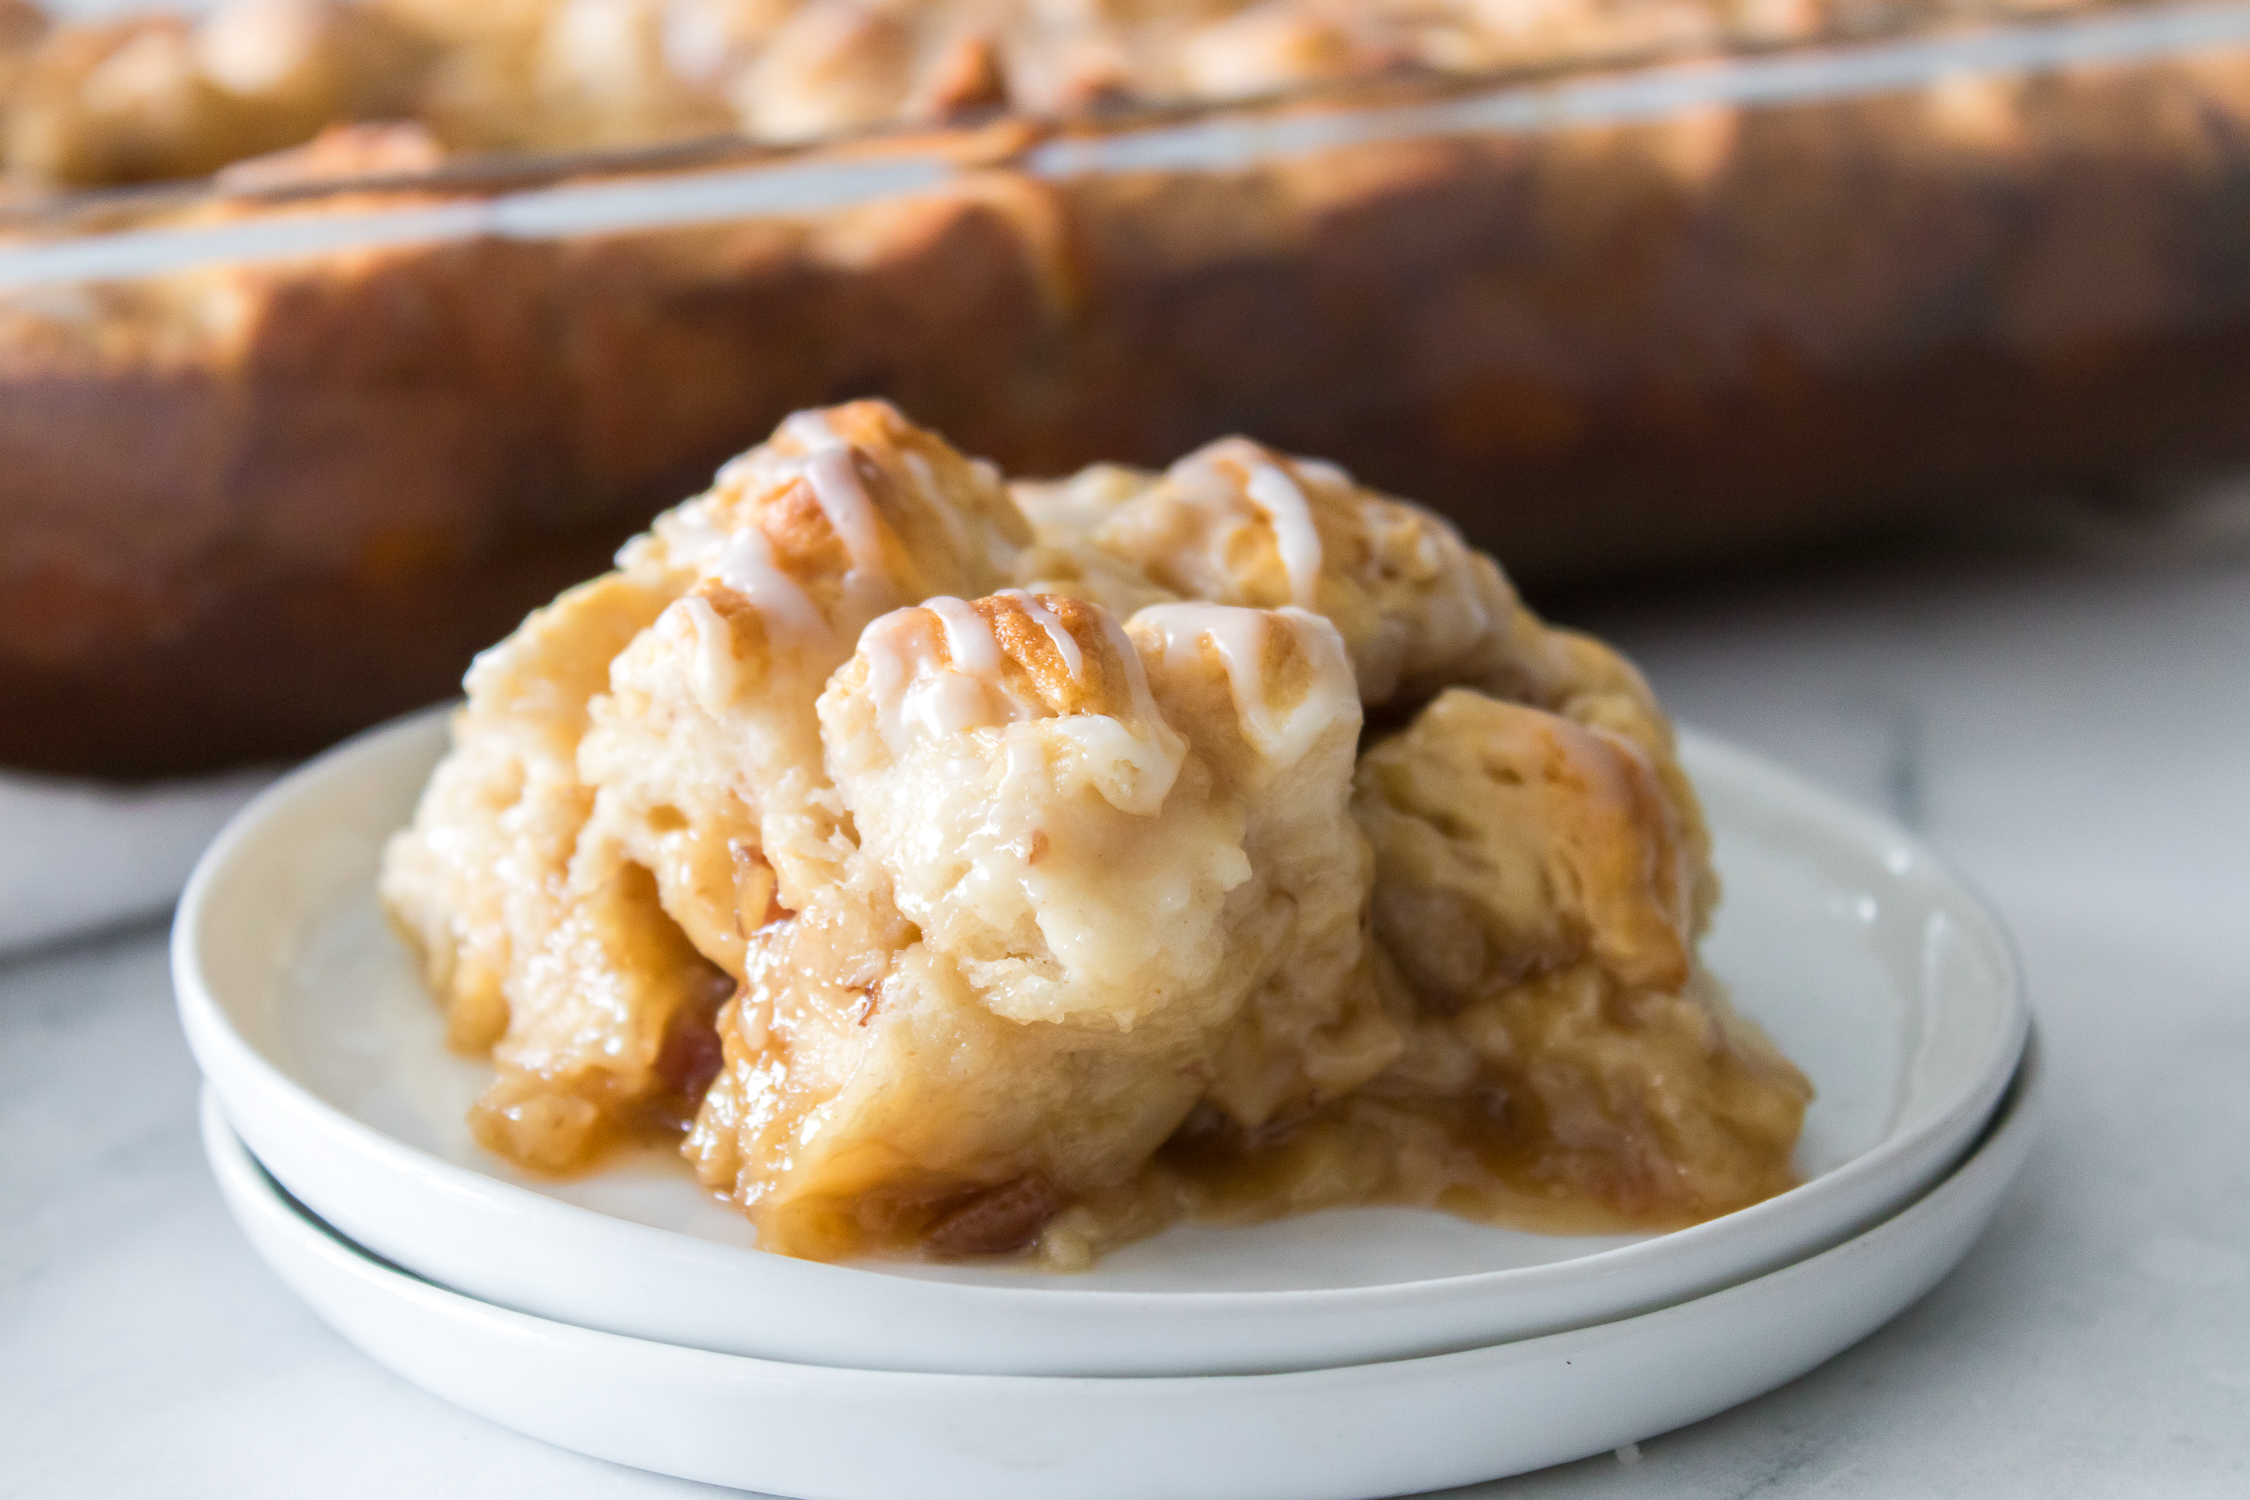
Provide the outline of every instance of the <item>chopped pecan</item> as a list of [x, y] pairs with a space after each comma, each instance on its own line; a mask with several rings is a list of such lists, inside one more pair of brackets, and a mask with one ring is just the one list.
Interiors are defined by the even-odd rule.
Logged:
[[1010, 1253], [1028, 1246], [1065, 1203], [1061, 1196], [1041, 1174], [1029, 1173], [999, 1186], [979, 1191], [943, 1213], [922, 1235], [924, 1248], [935, 1257], [949, 1259]]

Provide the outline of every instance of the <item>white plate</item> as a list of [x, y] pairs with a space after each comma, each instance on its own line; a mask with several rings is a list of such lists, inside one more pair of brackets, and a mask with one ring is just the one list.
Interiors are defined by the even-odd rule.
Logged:
[[756, 1252], [747, 1222], [697, 1188], [675, 1155], [655, 1152], [584, 1180], [559, 1184], [524, 1177], [473, 1145], [461, 1118], [487, 1072], [444, 1051], [440, 1019], [375, 907], [371, 884], [382, 839], [403, 822], [444, 741], [442, 719], [427, 715], [365, 736], [304, 768], [248, 809], [208, 853], [182, 902], [175, 930], [174, 973], [189, 1041], [236, 1127], [271, 1172], [322, 1217], [389, 1260], [487, 1301], [584, 1326], [729, 1353], [855, 1368], [1051, 1375], [1158, 1375], [1302, 1369], [1471, 1348], [1644, 1312], [1757, 1275], [1833, 1245], [1912, 1200], [1949, 1167], [1989, 1115], [2019, 1055], [2027, 1020], [2005, 935], [1965, 886], [1904, 835], [1745, 755], [1691, 735], [1685, 751], [1713, 822], [1728, 894], [1708, 952], [1716, 971], [1819, 1087], [1798, 1159], [1806, 1185], [1742, 1212], [1664, 1237], [1576, 1239], [1509, 1232], [1421, 1210], [1347, 1210], [1248, 1229], [1183, 1225], [1069, 1278], [985, 1267], [813, 1264]]
[[325, 1320], [379, 1363], [444, 1399], [532, 1436], [601, 1458], [689, 1478], [815, 1500], [1150, 1500], [1345, 1500], [1460, 1485], [1597, 1453], [1696, 1421], [1786, 1382], [1859, 1340], [1934, 1286], [1982, 1231], [2031, 1143], [2038, 1088], [2036, 1051], [2030, 1050], [1991, 1134], [1953, 1175], [1901, 1214], [1823, 1254], [1715, 1294], [1627, 1320], [1495, 1347], [1411, 1360], [1285, 1374], [1127, 1379], [911, 1374], [780, 1364], [589, 1331], [516, 1313], [446, 1291], [372, 1259], [288, 1201], [243, 1148], [207, 1092], [204, 1135], [226, 1200], [264, 1258]]

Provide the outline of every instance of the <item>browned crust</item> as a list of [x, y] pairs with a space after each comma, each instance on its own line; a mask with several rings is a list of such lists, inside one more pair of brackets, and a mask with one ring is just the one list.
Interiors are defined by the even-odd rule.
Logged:
[[106, 317], [56, 323], [0, 311], [0, 702], [0, 763], [143, 775], [293, 753], [450, 689], [467, 657], [794, 408], [875, 394], [1017, 474], [1061, 473], [1098, 458], [1157, 465], [1230, 430], [1342, 461], [1367, 482], [1435, 504], [1532, 579], [1720, 557], [2064, 489], [2101, 488], [2250, 461], [2250, 245], [2235, 207], [2250, 188], [2250, 62], [2238, 56], [2078, 73], [2007, 86], [1972, 130], [1935, 94], [1775, 109], [1535, 138], [1386, 143], [1233, 174], [1140, 174], [1047, 183], [987, 170], [946, 191], [823, 217], [544, 244], [476, 243], [344, 255], [312, 268], [245, 268], [137, 290]]

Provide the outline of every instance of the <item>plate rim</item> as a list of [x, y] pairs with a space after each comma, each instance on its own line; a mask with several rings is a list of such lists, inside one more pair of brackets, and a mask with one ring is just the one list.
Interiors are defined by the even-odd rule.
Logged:
[[[1209, 1316], [1223, 1310], [1259, 1316], [1436, 1301], [1556, 1282], [1630, 1274], [1641, 1262], [1730, 1235], [1747, 1234], [1802, 1207], [1816, 1191], [1832, 1194], [1949, 1134], [1968, 1140], [1989, 1117], [2024, 1052], [2031, 1021], [2019, 955], [2005, 924], [1976, 884], [1914, 834], [1763, 757], [1693, 728], [1679, 727], [1683, 761], [1711, 764], [1778, 794], [1780, 806], [1844, 826], [1863, 849], [1881, 847], [1922, 867], [1956, 888], [2000, 965], [1995, 980], [2007, 1012], [2000, 1041], [1987, 1068], [1946, 1107], [1913, 1131], [1889, 1137], [1818, 1177], [1740, 1210], [1630, 1244], [1539, 1265], [1346, 1287], [1148, 1291], [1006, 1286], [914, 1278], [882, 1278], [912, 1285], [916, 1295], [959, 1304], [962, 1312], [1038, 1298], [1042, 1307], [1113, 1314]], [[204, 1075], [224, 1096], [228, 1079], [246, 1078], [297, 1122], [390, 1171], [431, 1180], [446, 1196], [475, 1198], [544, 1232], [607, 1241], [623, 1253], [794, 1279], [802, 1287], [821, 1280], [840, 1288], [882, 1274], [858, 1266], [807, 1261], [705, 1239], [560, 1200], [434, 1155], [364, 1123], [301, 1084], [237, 1031], [207, 982], [202, 953], [205, 926], [214, 921], [211, 894], [241, 849], [261, 833], [266, 823], [354, 764], [398, 752], [415, 737], [435, 735], [457, 705], [427, 707], [363, 731], [292, 770], [243, 806], [199, 859], [178, 904], [170, 935], [170, 963], [181, 1024]]]
[[[902, 1371], [798, 1364], [616, 1334], [509, 1309], [425, 1280], [356, 1244], [291, 1198], [233, 1129], [213, 1088], [200, 1099], [203, 1145], [222, 1197], [256, 1253], [313, 1312], [365, 1356], [436, 1397], [539, 1440], [608, 1461], [762, 1492], [857, 1500], [896, 1494], [896, 1467], [772, 1451], [732, 1416], [760, 1391], [809, 1418], [920, 1414], [902, 1434], [921, 1490], [953, 1500], [1049, 1500], [1059, 1483], [1100, 1500], [1131, 1500], [1160, 1488], [1188, 1500], [1330, 1500], [1447, 1488], [1561, 1463], [1688, 1425], [1783, 1385], [1852, 1347], [1936, 1288], [1986, 1233], [2035, 1146], [2051, 1081], [2034, 1031], [1995, 1113], [1962, 1159], [1916, 1199], [1832, 1248], [1692, 1299], [1579, 1329], [1432, 1355], [1281, 1372], [1124, 1377]], [[1159, 1486], [1145, 1470], [1149, 1436], [1167, 1430], [1191, 1445], [1220, 1442], [1231, 1456]], [[979, 1423], [991, 1412], [1063, 1418], [1063, 1447], [1014, 1452]], [[1527, 1418], [1461, 1423], [1459, 1414], [1512, 1391], [1533, 1403]], [[705, 1420], [685, 1425], [631, 1415], [651, 1398]], [[532, 1356], [543, 1371], [563, 1364], [562, 1387], [514, 1386]], [[1715, 1353], [1724, 1355], [1715, 1379], [1679, 1381], [1670, 1372], [1691, 1359], [1700, 1370]], [[1111, 1430], [1089, 1457], [1074, 1457], [1085, 1427], [1094, 1420]], [[1326, 1412], [1328, 1437], [1304, 1455], [1305, 1421]], [[1403, 1435], [1369, 1442], [1361, 1435], [1370, 1413], [1383, 1431], [1399, 1418]], [[574, 1418], [580, 1410], [626, 1411], [624, 1422]], [[1777, 1303], [1789, 1316], [1783, 1338], [1766, 1331]], [[440, 1355], [416, 1355], [424, 1337], [440, 1339]]]

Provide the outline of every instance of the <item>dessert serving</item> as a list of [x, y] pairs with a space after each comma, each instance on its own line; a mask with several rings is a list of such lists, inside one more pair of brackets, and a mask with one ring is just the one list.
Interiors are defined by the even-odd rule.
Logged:
[[476, 662], [449, 754], [385, 859], [382, 894], [446, 1011], [451, 1042], [497, 1065], [470, 1123], [485, 1147], [538, 1172], [582, 1172], [626, 1141], [677, 1138], [700, 1179], [747, 1211], [765, 1248], [809, 1258], [1022, 1254], [1064, 1270], [1182, 1217], [1243, 1221], [1361, 1202], [1417, 1203], [1522, 1226], [1575, 1230], [1676, 1227], [1783, 1190], [1810, 1089], [1701, 971], [1695, 949], [1717, 893], [1699, 808], [1647, 686], [1613, 651], [1537, 621], [1492, 563], [1429, 512], [1364, 490], [1338, 468], [1226, 438], [1157, 473], [1100, 465], [1065, 481], [1015, 484], [875, 401], [800, 413], [622, 552], [615, 571], [566, 593]]

